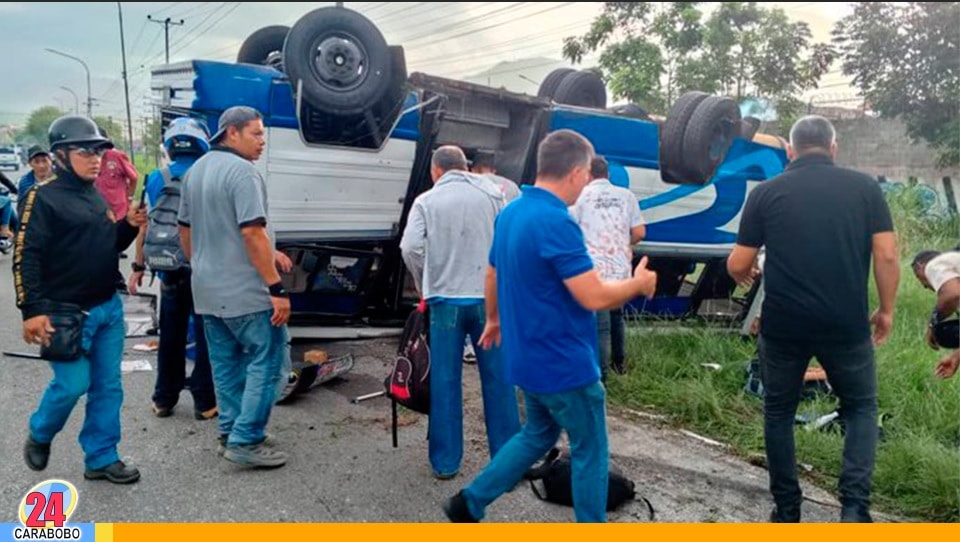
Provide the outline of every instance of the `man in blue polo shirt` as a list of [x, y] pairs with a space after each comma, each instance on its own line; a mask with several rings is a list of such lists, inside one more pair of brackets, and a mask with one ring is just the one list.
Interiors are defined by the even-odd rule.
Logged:
[[591, 144], [582, 136], [568, 129], [550, 133], [539, 145], [536, 185], [523, 187], [522, 196], [504, 208], [497, 220], [485, 283], [486, 324], [480, 343], [484, 348], [501, 343], [508, 380], [524, 391], [526, 426], [504, 446], [475, 480], [443, 505], [445, 513], [452, 522], [476, 522], [483, 518], [486, 507], [520, 480], [526, 471], [555, 445], [563, 429], [571, 442], [572, 484], [575, 516], [578, 522], [606, 522], [609, 457], [606, 429], [605, 393], [596, 359], [597, 340], [595, 311], [612, 309], [640, 295], [653, 296], [657, 274], [646, 269], [646, 258], [640, 262], [629, 280], [602, 282], [587, 251], [581, 230], [567, 210], [590, 180]]

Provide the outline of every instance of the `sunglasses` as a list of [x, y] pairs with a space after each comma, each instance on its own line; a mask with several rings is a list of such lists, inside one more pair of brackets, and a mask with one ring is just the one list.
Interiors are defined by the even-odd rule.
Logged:
[[104, 147], [97, 147], [95, 148], [79, 146], [70, 146], [67, 151], [76, 151], [81, 158], [91, 158], [95, 157], [100, 158], [103, 156], [107, 149]]

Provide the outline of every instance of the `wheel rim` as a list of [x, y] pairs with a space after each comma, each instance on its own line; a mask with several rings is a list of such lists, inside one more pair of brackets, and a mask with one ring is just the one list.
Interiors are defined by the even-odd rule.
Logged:
[[314, 57], [311, 66], [317, 79], [323, 86], [336, 91], [350, 91], [362, 85], [366, 79], [369, 72], [367, 52], [360, 42], [350, 35], [346, 34], [324, 36], [316, 40], [313, 50]]

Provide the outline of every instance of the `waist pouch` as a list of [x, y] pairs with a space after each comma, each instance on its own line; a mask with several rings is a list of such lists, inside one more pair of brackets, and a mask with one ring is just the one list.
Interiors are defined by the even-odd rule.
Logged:
[[61, 303], [55, 305], [53, 310], [46, 313], [54, 330], [49, 345], [41, 346], [40, 357], [45, 360], [50, 361], [68, 362], [77, 360], [85, 355], [83, 347], [83, 329], [87, 313], [77, 305]]

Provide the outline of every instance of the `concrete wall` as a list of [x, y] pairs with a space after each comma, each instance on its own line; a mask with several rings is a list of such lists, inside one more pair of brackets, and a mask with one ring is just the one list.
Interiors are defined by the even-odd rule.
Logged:
[[[960, 208], [960, 168], [943, 169], [936, 167], [936, 153], [923, 143], [913, 144], [908, 137], [903, 122], [897, 119], [883, 119], [866, 116], [859, 110], [833, 107], [815, 107], [812, 112], [830, 119], [837, 131], [838, 147], [837, 164], [852, 168], [880, 177], [894, 183], [907, 183], [912, 178], [936, 190], [939, 198], [939, 206], [944, 212], [949, 208], [947, 191], [944, 186], [943, 177], [950, 177], [953, 190], [953, 200]], [[767, 133], [776, 133], [774, 123], [765, 123], [761, 130]]]
[[936, 167], [936, 153], [924, 144], [912, 144], [906, 134], [905, 127], [901, 121], [871, 118], [833, 120], [836, 129], [839, 149], [837, 160], [838, 164], [864, 171], [873, 175], [886, 177], [890, 181], [906, 182], [911, 176], [931, 186], [939, 186], [943, 177], [950, 177], [960, 189], [960, 168], [942, 169]]

